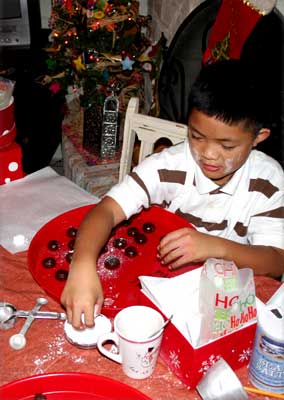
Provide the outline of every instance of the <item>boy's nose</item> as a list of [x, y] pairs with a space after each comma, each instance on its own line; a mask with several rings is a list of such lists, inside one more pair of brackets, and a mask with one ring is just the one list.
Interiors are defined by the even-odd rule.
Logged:
[[202, 156], [207, 159], [210, 160], [214, 160], [218, 158], [218, 152], [217, 147], [211, 144], [209, 145], [205, 145], [202, 150]]

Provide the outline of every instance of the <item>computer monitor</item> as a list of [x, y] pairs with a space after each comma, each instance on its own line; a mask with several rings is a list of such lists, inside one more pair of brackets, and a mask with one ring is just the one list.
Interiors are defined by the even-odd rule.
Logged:
[[[38, 1], [24, 0], [0, 0], [0, 46], [30, 46], [32, 41], [32, 27], [34, 23], [38, 24], [41, 21], [35, 21], [34, 13], [36, 8], [38, 10]], [[38, 15], [36, 19], [40, 19], [40, 15]]]

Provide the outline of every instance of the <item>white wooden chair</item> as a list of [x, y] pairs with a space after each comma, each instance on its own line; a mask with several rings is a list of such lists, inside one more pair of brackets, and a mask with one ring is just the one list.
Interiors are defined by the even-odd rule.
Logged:
[[186, 125], [142, 114], [139, 113], [139, 98], [134, 97], [129, 100], [125, 118], [123, 137], [122, 152], [120, 161], [119, 176], [119, 183], [124, 177], [124, 176], [130, 172], [133, 152], [136, 133], [138, 138], [141, 142], [138, 162], [140, 162], [147, 156], [153, 152], [154, 145], [159, 138], [169, 138], [173, 144], [181, 143], [187, 136], [188, 128]]

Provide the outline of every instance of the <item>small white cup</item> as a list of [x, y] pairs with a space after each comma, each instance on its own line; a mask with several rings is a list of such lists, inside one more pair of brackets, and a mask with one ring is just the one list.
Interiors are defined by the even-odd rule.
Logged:
[[[132, 306], [124, 309], [119, 312], [114, 319], [114, 332], [104, 334], [98, 338], [97, 345], [98, 350], [104, 355], [114, 361], [121, 363], [124, 373], [131, 378], [138, 379], [143, 379], [149, 377], [153, 372], [157, 361], [163, 334], [163, 327], [164, 320], [161, 314], [152, 308], [144, 306]], [[117, 349], [118, 353], [116, 354], [104, 347], [105, 342], [110, 342], [114, 343]], [[151, 335], [156, 332], [154, 336]]]

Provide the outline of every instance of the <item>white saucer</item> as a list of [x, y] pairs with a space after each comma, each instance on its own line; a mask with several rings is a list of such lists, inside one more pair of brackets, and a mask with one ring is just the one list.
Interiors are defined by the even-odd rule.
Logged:
[[64, 330], [67, 340], [71, 343], [78, 347], [88, 349], [96, 347], [97, 341], [102, 334], [111, 332], [112, 326], [110, 319], [100, 313], [95, 319], [95, 323], [94, 327], [81, 330], [76, 329], [66, 320], [64, 324]]

